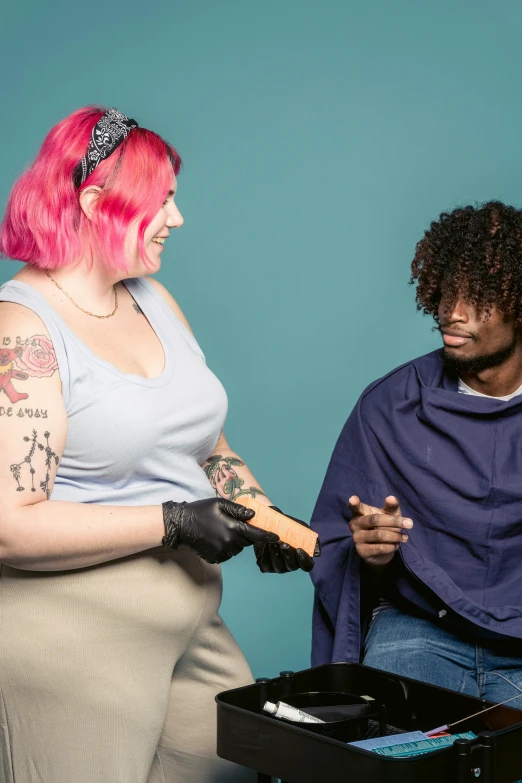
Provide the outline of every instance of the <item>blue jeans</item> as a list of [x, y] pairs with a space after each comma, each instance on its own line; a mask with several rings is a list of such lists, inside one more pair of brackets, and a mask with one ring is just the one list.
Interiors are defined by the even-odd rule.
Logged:
[[522, 642], [497, 642], [483, 646], [466, 641], [447, 631], [435, 623], [402, 612], [395, 608], [382, 608], [372, 620], [365, 642], [364, 664], [379, 669], [495, 702], [501, 702], [521, 692], [521, 700], [514, 699], [511, 706], [522, 709]]
[[511, 706], [522, 709], [522, 642], [500, 642], [477, 644], [462, 639], [433, 622], [404, 613], [395, 608], [382, 608], [372, 621], [365, 642], [364, 664], [383, 670], [495, 702], [501, 702], [521, 692], [521, 701], [514, 700]]

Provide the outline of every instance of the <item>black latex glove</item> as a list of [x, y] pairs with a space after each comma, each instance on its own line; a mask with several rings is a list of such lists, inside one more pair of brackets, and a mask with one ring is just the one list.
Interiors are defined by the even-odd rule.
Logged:
[[163, 544], [174, 549], [187, 548], [192, 550], [208, 563], [222, 563], [240, 553], [244, 548], [253, 544], [264, 545], [279, 541], [279, 536], [248, 524], [248, 520], [255, 516], [255, 512], [245, 507], [222, 498], [212, 498], [186, 503], [175, 503], [171, 501], [163, 504], [163, 518], [165, 522], [166, 535], [163, 540]]
[[[255, 544], [254, 549], [256, 557], [256, 562], [262, 573], [285, 573], [300, 569], [307, 572], [311, 571], [314, 565], [314, 558], [301, 549], [295, 549], [288, 544], [284, 543], [268, 543], [264, 544]], [[283, 514], [303, 526], [309, 527], [306, 523], [287, 514]], [[321, 552], [318, 538], [314, 554], [314, 557], [320, 556]], [[283, 513], [280, 509], [274, 506], [269, 506], [274, 510]]]

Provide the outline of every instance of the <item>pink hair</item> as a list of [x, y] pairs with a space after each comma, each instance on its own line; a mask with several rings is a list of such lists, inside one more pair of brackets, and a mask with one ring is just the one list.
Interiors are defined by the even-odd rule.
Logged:
[[[181, 165], [181, 159], [174, 147], [153, 132], [143, 128], [134, 129], [115, 151], [96, 168], [77, 191], [74, 185], [72, 173], [87, 150], [92, 129], [106, 110], [102, 107], [90, 106], [78, 110], [53, 127], [45, 139], [35, 161], [21, 176], [13, 186], [0, 232], [0, 255], [26, 262], [43, 269], [53, 269], [65, 266], [85, 256], [102, 259], [110, 269], [127, 269], [125, 242], [131, 224], [137, 221], [138, 252], [145, 265], [150, 266], [144, 245], [144, 232], [161, 207], [171, 187], [173, 173], [178, 175]], [[87, 220], [79, 205], [79, 193], [90, 186], [99, 186], [101, 190], [92, 220]]]

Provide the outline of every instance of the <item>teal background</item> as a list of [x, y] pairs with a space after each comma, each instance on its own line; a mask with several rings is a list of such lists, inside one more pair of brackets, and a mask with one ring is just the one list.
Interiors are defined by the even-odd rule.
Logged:
[[[337, 435], [360, 392], [370, 381], [395, 366], [438, 345], [429, 320], [416, 313], [413, 290], [407, 284], [415, 245], [432, 218], [456, 205], [494, 198], [520, 204], [522, 184], [521, 134], [522, 120], [522, 5], [516, 0], [393, 0], [262, 0], [158, 0], [147, 4], [133, 0], [97, 4], [28, 0], [3, 5], [0, 38], [3, 103], [0, 144], [0, 203], [5, 204], [12, 181], [33, 158], [46, 132], [55, 122], [83, 104], [98, 103], [115, 106], [176, 144], [184, 160], [177, 201], [187, 223], [166, 246], [160, 277], [183, 307], [214, 371], [225, 384], [231, 401], [227, 432], [231, 445], [244, 457], [274, 502], [293, 515], [309, 519]], [[224, 615], [257, 675], [274, 675], [281, 669], [309, 666], [312, 589], [307, 575], [263, 576], [256, 571], [251, 550], [225, 566]], [[0, 266], [1, 282], [11, 276], [19, 265], [4, 261]]]

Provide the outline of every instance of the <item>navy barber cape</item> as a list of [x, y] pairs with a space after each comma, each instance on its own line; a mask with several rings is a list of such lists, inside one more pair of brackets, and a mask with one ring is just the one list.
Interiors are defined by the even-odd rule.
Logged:
[[[396, 556], [401, 560], [395, 587], [400, 595], [411, 604], [434, 614], [446, 607], [483, 635], [522, 638], [522, 395], [505, 402], [458, 393], [458, 379], [448, 376], [443, 367], [441, 349], [405, 364], [366, 388], [344, 427], [336, 444], [311, 521], [320, 538], [323, 551], [311, 574], [315, 587], [312, 664], [317, 665], [333, 661], [359, 661], [362, 641], [360, 565], [348, 524], [350, 517], [347, 498], [357, 494], [363, 502], [382, 508], [386, 495], [397, 495], [403, 515], [412, 518], [415, 525]], [[426, 601], [427, 592], [434, 600]]]

